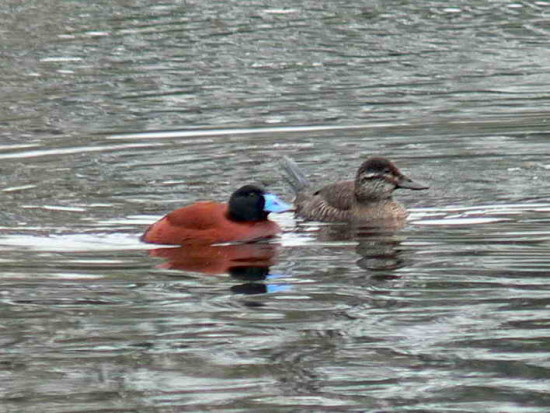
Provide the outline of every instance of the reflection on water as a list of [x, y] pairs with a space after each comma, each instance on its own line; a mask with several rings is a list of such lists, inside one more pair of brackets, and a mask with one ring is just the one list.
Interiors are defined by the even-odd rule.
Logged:
[[157, 268], [172, 269], [188, 272], [197, 272], [209, 275], [222, 274], [229, 274], [232, 279], [246, 283], [232, 286], [230, 291], [243, 294], [253, 294], [270, 293], [288, 290], [289, 286], [282, 284], [268, 284], [264, 282], [280, 277], [270, 273], [270, 267], [276, 264], [279, 251], [279, 245], [267, 243], [247, 243], [231, 245], [199, 245], [191, 244], [175, 248], [159, 248], [150, 250], [149, 254], [154, 257], [160, 257], [167, 260]]
[[150, 256], [166, 258], [167, 262], [159, 265], [160, 268], [176, 269], [185, 271], [198, 272], [209, 274], [219, 274], [231, 272], [231, 268], [256, 266], [269, 267], [275, 264], [278, 251], [277, 245], [266, 243], [244, 243], [246, 244], [224, 245], [198, 245], [190, 244], [185, 246], [173, 248], [158, 248], [150, 251]]
[[357, 244], [355, 249], [359, 258], [355, 263], [360, 267], [366, 270], [372, 271], [381, 270], [395, 270], [404, 265], [404, 259], [399, 247], [402, 241], [406, 239], [400, 232], [405, 226], [405, 222], [399, 222], [398, 225], [392, 225], [389, 221], [386, 225], [381, 225], [371, 226], [364, 224], [360, 225], [348, 224], [334, 224], [321, 226], [318, 230], [315, 235], [318, 241], [324, 242], [329, 241], [335, 242], [350, 241]]
[[357, 246], [356, 251], [361, 258], [357, 261], [357, 265], [362, 268], [369, 270], [395, 270], [405, 265], [404, 260], [400, 251], [399, 246], [402, 241], [399, 236], [391, 233], [383, 233], [366, 234], [362, 234]]

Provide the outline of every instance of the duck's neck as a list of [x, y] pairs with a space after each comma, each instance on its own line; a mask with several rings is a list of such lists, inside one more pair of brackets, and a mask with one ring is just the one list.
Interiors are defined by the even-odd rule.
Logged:
[[263, 221], [268, 219], [268, 213], [262, 210], [252, 209], [240, 209], [234, 208], [232, 209], [230, 205], [227, 211], [227, 216], [230, 220], [238, 222], [252, 222]]
[[354, 193], [357, 203], [362, 204], [374, 204], [382, 202], [392, 202], [392, 194], [395, 189], [395, 186], [390, 184], [386, 181], [381, 179], [376, 179], [372, 180], [367, 183], [362, 183], [359, 177], [355, 180], [354, 189]]
[[368, 207], [368, 206], [383, 203], [393, 202], [392, 193], [381, 193], [373, 191], [372, 192], [364, 191], [355, 191], [355, 197], [356, 203]]

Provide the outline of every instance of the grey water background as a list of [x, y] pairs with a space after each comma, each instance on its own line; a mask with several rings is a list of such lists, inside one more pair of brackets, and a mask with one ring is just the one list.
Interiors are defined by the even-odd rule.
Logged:
[[[269, 1], [10, 1], [0, 2], [0, 338], [0, 412], [353, 411], [398, 412], [547, 412], [550, 407], [550, 201], [549, 196], [550, 2], [542, 1]], [[292, 196], [276, 164], [282, 155], [292, 156], [318, 184], [352, 176], [362, 160], [371, 153], [390, 157], [410, 176], [431, 186], [430, 191], [396, 194], [412, 213], [407, 226], [399, 231], [352, 231], [344, 226], [301, 222], [288, 213], [274, 217], [285, 230], [281, 238], [266, 245], [202, 250], [153, 249], [137, 240], [144, 227], [175, 207], [201, 199], [224, 200], [237, 185], [259, 180], [289, 200]]]

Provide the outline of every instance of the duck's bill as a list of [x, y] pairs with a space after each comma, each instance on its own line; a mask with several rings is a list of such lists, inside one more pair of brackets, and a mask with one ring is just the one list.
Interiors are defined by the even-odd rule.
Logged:
[[397, 185], [398, 188], [402, 188], [414, 190], [423, 190], [428, 189], [430, 188], [426, 185], [416, 182], [409, 178], [405, 177], [401, 178], [403, 179], [400, 179]]
[[266, 193], [264, 195], [265, 203], [264, 210], [268, 212], [279, 213], [289, 211], [293, 209], [292, 205], [285, 202], [275, 195], [274, 194]]

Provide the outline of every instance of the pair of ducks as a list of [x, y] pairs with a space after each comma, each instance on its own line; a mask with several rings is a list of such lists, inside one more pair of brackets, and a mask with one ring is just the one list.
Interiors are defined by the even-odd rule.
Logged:
[[[389, 160], [379, 157], [368, 158], [358, 169], [355, 180], [334, 182], [315, 191], [311, 191], [311, 186], [304, 174], [290, 158], [284, 157], [282, 164], [291, 185], [296, 194], [294, 205], [296, 215], [306, 219], [327, 222], [363, 222], [403, 221], [407, 215], [406, 209], [392, 198], [393, 191], [398, 188], [417, 190], [427, 189], [428, 187], [415, 182], [401, 173], [399, 169]], [[281, 200], [276, 195], [266, 192], [256, 185], [247, 185], [240, 188], [232, 194], [227, 204], [209, 201], [196, 203], [173, 211], [150, 226], [142, 236], [142, 240], [149, 243], [181, 245], [189, 243], [201, 243], [210, 244], [240, 241], [246, 242], [275, 236], [282, 231], [276, 223], [268, 219], [269, 212], [277, 213], [293, 210], [292, 206]]]

